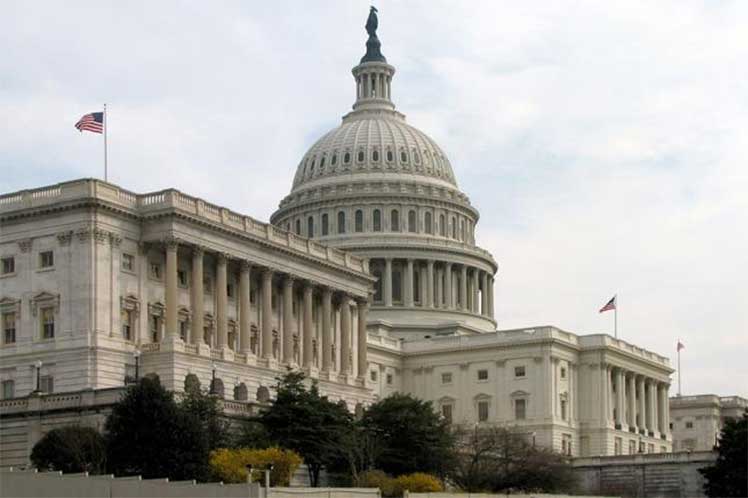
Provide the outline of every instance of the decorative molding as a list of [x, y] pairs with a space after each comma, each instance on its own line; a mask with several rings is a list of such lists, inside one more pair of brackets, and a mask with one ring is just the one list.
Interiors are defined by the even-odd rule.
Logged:
[[18, 246], [22, 253], [26, 253], [31, 251], [33, 244], [33, 239], [29, 238], [24, 240], [18, 241]]
[[153, 316], [164, 317], [165, 315], [165, 305], [160, 302], [153, 303], [148, 303], [148, 310], [149, 316]]
[[124, 310], [134, 311], [137, 314], [140, 310], [140, 303], [138, 299], [135, 295], [130, 294], [126, 296], [121, 296], [120, 299], [121, 309]]
[[113, 248], [114, 247], [119, 247], [123, 239], [120, 235], [110, 231], [109, 236], [109, 241]]
[[5, 297], [0, 300], [0, 312], [4, 313], [8, 313], [12, 312], [16, 314], [16, 321], [20, 318], [22, 299], [14, 299], [9, 297]]
[[53, 307], [55, 315], [59, 312], [59, 308], [60, 298], [59, 294], [55, 294], [43, 291], [31, 298], [30, 305], [33, 316], [37, 316], [39, 309], [43, 307]]
[[71, 243], [74, 232], [71, 230], [67, 231], [64, 231], [57, 234], [57, 239], [60, 246], [66, 246], [70, 244]]

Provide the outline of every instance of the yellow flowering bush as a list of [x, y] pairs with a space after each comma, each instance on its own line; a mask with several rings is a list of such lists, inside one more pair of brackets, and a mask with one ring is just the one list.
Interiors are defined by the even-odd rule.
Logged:
[[[292, 475], [303, 461], [299, 455], [291, 450], [286, 450], [276, 447], [264, 449], [243, 448], [233, 449], [224, 448], [213, 451], [210, 456], [210, 467], [214, 476], [225, 483], [237, 483], [246, 482], [247, 476], [247, 465], [251, 465], [253, 469], [264, 470], [270, 465], [274, 465], [269, 477], [273, 486], [288, 486]], [[253, 480], [260, 480], [262, 472], [253, 472]]]
[[389, 497], [394, 495], [395, 487], [395, 480], [384, 472], [380, 470], [369, 470], [359, 474], [356, 484], [357, 486], [365, 488], [379, 488], [382, 494], [382, 496]]
[[422, 493], [427, 492], [438, 492], [443, 491], [443, 487], [441, 481], [436, 477], [432, 475], [424, 473], [417, 472], [411, 474], [401, 475], [394, 479], [394, 496], [402, 496], [405, 490], [412, 492]]

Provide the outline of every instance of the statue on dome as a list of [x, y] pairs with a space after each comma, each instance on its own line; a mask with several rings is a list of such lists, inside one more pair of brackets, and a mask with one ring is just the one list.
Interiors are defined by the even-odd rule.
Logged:
[[378, 10], [373, 6], [371, 6], [369, 15], [366, 23], [365, 28], [370, 37], [376, 38], [376, 31], [378, 27], [378, 21], [377, 14]]
[[366, 43], [367, 52], [361, 60], [361, 63], [368, 62], [386, 62], [386, 58], [382, 55], [380, 50], [381, 44], [377, 36], [376, 31], [378, 28], [378, 19], [376, 7], [371, 6], [365, 27], [369, 37]]

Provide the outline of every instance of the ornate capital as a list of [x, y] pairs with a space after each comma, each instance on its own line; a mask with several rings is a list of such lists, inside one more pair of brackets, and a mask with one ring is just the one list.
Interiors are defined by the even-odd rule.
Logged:
[[110, 231], [109, 236], [109, 240], [110, 244], [114, 247], [119, 247], [122, 241], [122, 237], [120, 235]]
[[193, 257], [203, 257], [205, 253], [205, 249], [203, 246], [195, 244], [191, 246], [192, 253]]
[[251, 262], [247, 260], [241, 260], [240, 263], [240, 269], [243, 271], [250, 271], [252, 267], [253, 266]]
[[162, 243], [163, 243], [167, 250], [177, 250], [179, 246], [181, 241], [175, 237], [171, 236], [167, 236], [162, 239]]

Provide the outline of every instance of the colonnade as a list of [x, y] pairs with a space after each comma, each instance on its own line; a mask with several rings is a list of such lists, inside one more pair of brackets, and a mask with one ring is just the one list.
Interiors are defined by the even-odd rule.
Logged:
[[[238, 352], [248, 355], [257, 355], [268, 362], [274, 359], [296, 367], [295, 349], [300, 345], [298, 365], [310, 369], [317, 363], [316, 338], [321, 335], [322, 372], [332, 373], [335, 326], [334, 313], [340, 313], [340, 363], [337, 369], [341, 374], [352, 374], [352, 334], [357, 333], [358, 377], [364, 378], [367, 370], [366, 321], [368, 300], [279, 270], [255, 264], [243, 258], [223, 253], [215, 253], [215, 318], [216, 347], [220, 349], [229, 348], [228, 289], [228, 273], [238, 267]], [[180, 339], [178, 307], [178, 255], [180, 247], [191, 252], [190, 300], [192, 320], [185, 342], [196, 345], [204, 343], [204, 307], [205, 281], [204, 277], [205, 251], [201, 246], [183, 244], [175, 240], [165, 242], [166, 262], [165, 274], [164, 339], [169, 340]], [[251, 300], [251, 283], [255, 272], [261, 273], [257, 295], [259, 315], [259, 343], [256, 348], [252, 345]], [[276, 331], [273, 327], [273, 294], [279, 280], [282, 290], [275, 293], [282, 301], [282, 313]], [[301, 327], [294, 313], [294, 302], [301, 302]], [[315, 327], [314, 306], [321, 315], [321, 327]], [[352, 306], [357, 310], [357, 323], [352, 323]], [[297, 294], [300, 290], [302, 298], [298, 301]]]
[[669, 384], [622, 368], [606, 364], [602, 371], [603, 400], [604, 418], [606, 425], [612, 422], [617, 429], [654, 437], [669, 434], [669, 417], [668, 396]]
[[463, 311], [494, 318], [494, 279], [493, 274], [479, 268], [461, 264], [430, 259], [421, 259], [382, 258], [370, 260], [370, 266], [373, 274], [380, 279], [374, 301], [386, 306], [401, 305], [407, 307], [419, 306], [425, 308]]

